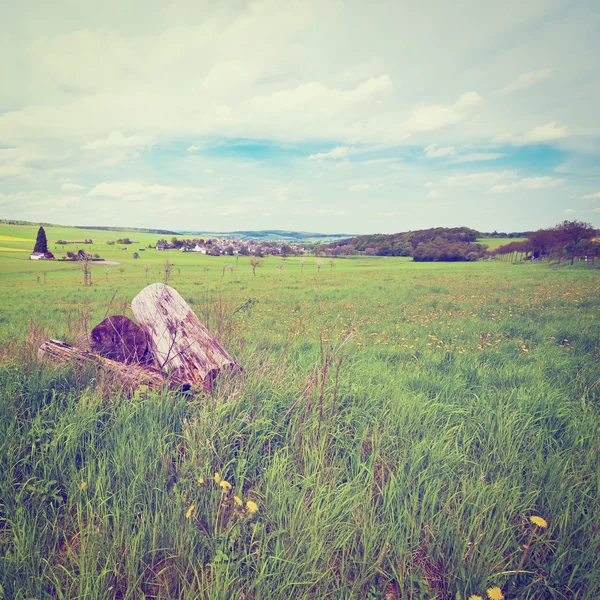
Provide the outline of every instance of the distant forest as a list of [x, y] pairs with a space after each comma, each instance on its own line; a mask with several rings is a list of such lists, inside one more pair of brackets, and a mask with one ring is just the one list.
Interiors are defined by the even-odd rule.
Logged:
[[420, 262], [431, 261], [467, 261], [476, 260], [485, 255], [487, 246], [475, 241], [482, 236], [481, 232], [466, 227], [448, 228], [439, 227], [422, 230], [391, 234], [380, 234], [360, 236], [334, 242], [323, 248], [325, 253], [333, 255], [351, 255], [358, 252], [373, 256], [391, 256], [412, 257], [414, 261]]

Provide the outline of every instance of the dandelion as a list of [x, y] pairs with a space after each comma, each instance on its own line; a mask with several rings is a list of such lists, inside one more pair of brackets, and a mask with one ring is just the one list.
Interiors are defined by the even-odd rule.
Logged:
[[246, 506], [249, 513], [254, 513], [258, 512], [258, 505], [254, 502], [250, 500], [249, 499], [246, 503]]
[[232, 485], [228, 482], [225, 480], [221, 480], [219, 484], [221, 488], [222, 488], [227, 491], [228, 491], [232, 489]]
[[220, 474], [215, 472], [214, 479], [217, 484], [220, 484], [222, 480]]
[[490, 600], [504, 600], [504, 596], [500, 588], [498, 587], [494, 587], [487, 590], [487, 595], [489, 599]]
[[186, 519], [189, 519], [192, 515], [195, 509], [195, 505], [193, 503], [188, 509], [185, 516]]
[[199, 477], [198, 480], [198, 485], [201, 485], [205, 483], [205, 479], [203, 477]]
[[81, 483], [80, 488], [82, 490], [86, 490], [87, 488], [87, 484], [85, 481]]
[[468, 600], [483, 600], [483, 598], [481, 596], [477, 595], [471, 595]]
[[234, 496], [234, 500], [237, 505], [239, 506], [243, 506], [243, 501], [238, 496]]
[[547, 528], [548, 524], [546, 520], [539, 516], [530, 516], [530, 521], [539, 527], [543, 528]]

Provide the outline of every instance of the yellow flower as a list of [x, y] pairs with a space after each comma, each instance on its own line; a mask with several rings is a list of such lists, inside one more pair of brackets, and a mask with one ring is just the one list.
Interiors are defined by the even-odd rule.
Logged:
[[238, 496], [234, 496], [234, 500], [237, 505], [239, 506], [243, 506], [243, 502]]
[[487, 590], [487, 593], [489, 600], [504, 600], [504, 596], [500, 588], [499, 587], [495, 587]]
[[198, 485], [201, 485], [205, 483], [205, 479], [203, 477], [199, 477], [198, 480]]
[[542, 528], [547, 528], [548, 526], [548, 522], [547, 524], [546, 520], [541, 517], [537, 516], [531, 516], [530, 518], [531, 522], [538, 526]]
[[221, 478], [219, 473], [215, 473], [214, 478], [215, 482], [218, 484], [222, 483], [221, 482]]
[[249, 513], [256, 513], [258, 510], [258, 505], [254, 502], [250, 500], [246, 502], [246, 506]]
[[222, 480], [219, 484], [221, 488], [228, 491], [232, 489], [232, 487], [230, 483], [224, 480]]
[[188, 519], [192, 516], [193, 512], [194, 512], [195, 506], [193, 503], [188, 509], [186, 513], [185, 518]]
[[471, 595], [468, 600], [483, 600], [483, 598], [481, 596], [477, 595]]
[[87, 488], [87, 484], [85, 481], [81, 483], [80, 488], [82, 490], [86, 490]]

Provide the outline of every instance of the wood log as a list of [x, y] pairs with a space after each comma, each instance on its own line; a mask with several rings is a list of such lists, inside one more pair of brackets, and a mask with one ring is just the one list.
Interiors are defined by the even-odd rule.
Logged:
[[144, 330], [128, 318], [121, 315], [107, 317], [91, 331], [91, 347], [93, 352], [107, 358], [128, 364], [144, 364], [148, 362], [148, 347], [147, 336]]
[[41, 345], [38, 354], [38, 359], [48, 358], [53, 361], [83, 365], [95, 365], [104, 371], [111, 373], [122, 387], [128, 390], [134, 390], [143, 385], [150, 387], [164, 387], [165, 385], [174, 390], [186, 391], [190, 389], [190, 384], [174, 376], [168, 376], [156, 368], [146, 365], [127, 365], [69, 345], [64, 342], [55, 340], [48, 340]]
[[151, 352], [157, 366], [182, 380], [204, 384], [205, 389], [210, 390], [217, 374], [222, 370], [229, 371], [240, 368], [235, 360], [210, 333], [176, 290], [164, 284], [152, 284], [143, 289], [132, 301], [132, 311], [139, 324], [146, 331]]

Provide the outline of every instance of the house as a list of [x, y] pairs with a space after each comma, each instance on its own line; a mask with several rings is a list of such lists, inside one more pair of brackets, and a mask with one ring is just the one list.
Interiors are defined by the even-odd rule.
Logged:
[[163, 244], [157, 244], [156, 246], [156, 250], [159, 251], [164, 251], [165, 249], [165, 245]]
[[55, 258], [53, 254], [50, 252], [43, 253], [39, 252], [34, 252], [30, 254], [30, 260], [51, 260]]
[[193, 250], [195, 252], [200, 252], [198, 253], [206, 254], [207, 253], [206, 248], [202, 247], [197, 244], [196, 245]]

